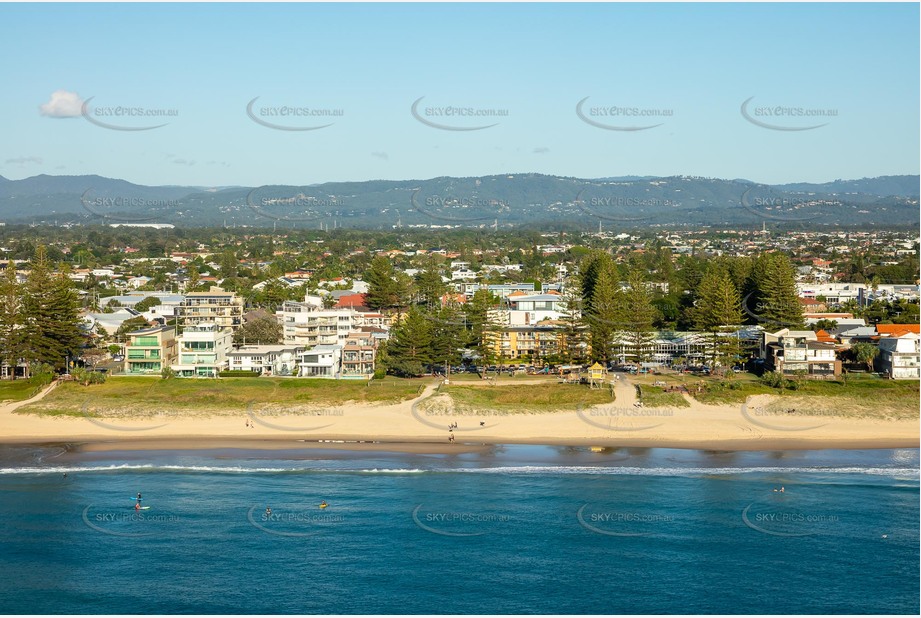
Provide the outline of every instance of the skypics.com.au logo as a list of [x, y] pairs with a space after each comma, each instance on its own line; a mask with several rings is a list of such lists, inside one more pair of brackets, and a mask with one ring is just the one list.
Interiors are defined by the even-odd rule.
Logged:
[[509, 110], [504, 108], [482, 107], [476, 107], [468, 105], [421, 105], [425, 95], [414, 101], [410, 110], [413, 117], [419, 122], [429, 127], [445, 131], [460, 132], [479, 131], [497, 126], [499, 122], [483, 124], [483, 120], [487, 121], [498, 118], [503, 119], [509, 117]]
[[760, 185], [752, 185], [741, 194], [740, 204], [744, 209], [762, 219], [780, 222], [802, 222], [811, 221], [828, 214], [831, 209], [843, 206], [839, 200], [812, 195], [795, 195], [783, 194], [768, 186]]
[[154, 512], [149, 509], [136, 509], [130, 506], [118, 509], [108, 508], [98, 508], [91, 504], [84, 508], [81, 515], [83, 523], [92, 530], [107, 535], [125, 538], [139, 538], [170, 534], [182, 520], [178, 515], [167, 512]]
[[645, 508], [635, 508], [619, 505], [613, 508], [601, 505], [594, 506], [587, 502], [579, 508], [576, 514], [577, 521], [583, 528], [595, 534], [617, 537], [634, 537], [653, 536], [663, 532], [663, 526], [674, 524], [676, 520], [675, 516], [667, 513], [652, 511]]
[[333, 422], [324, 422], [321, 424], [303, 422], [296, 425], [287, 425], [267, 420], [265, 412], [260, 413], [256, 411], [255, 403], [250, 402], [247, 407], [247, 415], [254, 427], [258, 425], [262, 427], [277, 431], [288, 432], [306, 432], [320, 430], [331, 426], [335, 424], [337, 420], [345, 416], [345, 410], [338, 408], [320, 408], [307, 411], [300, 415], [314, 417], [321, 421], [331, 420]]
[[496, 220], [509, 213], [511, 209], [510, 204], [504, 200], [482, 197], [475, 195], [465, 195], [423, 194], [421, 187], [413, 190], [410, 199], [412, 208], [428, 218], [440, 222], [460, 224]]
[[411, 516], [416, 526], [427, 532], [441, 536], [452, 537], [472, 537], [483, 536], [497, 531], [500, 526], [508, 525], [513, 521], [510, 515], [488, 511], [450, 510], [424, 510], [423, 505], [419, 503], [413, 510]]
[[643, 431], [656, 428], [663, 424], [662, 420], [656, 423], [656, 419], [669, 418], [674, 417], [677, 409], [648, 407], [638, 405], [627, 407], [605, 405], [591, 406], [581, 403], [577, 407], [576, 414], [580, 421], [591, 426], [609, 431], [622, 432], [632, 432]]
[[100, 195], [94, 188], [89, 188], [81, 196], [80, 200], [83, 207], [90, 214], [101, 217], [105, 220], [132, 223], [140, 223], [153, 221], [159, 218], [161, 219], [171, 211], [175, 210], [179, 205], [178, 201], [174, 200], [153, 199], [140, 196], [122, 195]]
[[331, 511], [323, 502], [316, 505], [285, 506], [276, 508], [253, 506], [247, 510], [247, 522], [259, 531], [276, 536], [295, 538], [311, 537], [323, 532], [337, 525], [341, 525], [347, 521], [344, 513]]
[[142, 106], [130, 106], [116, 105], [91, 107], [90, 102], [96, 97], [89, 97], [82, 103], [81, 114], [84, 119], [96, 126], [110, 130], [131, 132], [152, 130], [168, 126], [168, 122], [157, 124], [149, 124], [152, 119], [161, 120], [167, 118], [175, 118], [179, 116], [179, 110], [174, 108], [150, 108]]
[[656, 210], [679, 207], [680, 203], [672, 200], [650, 195], [645, 187], [634, 183], [609, 183], [600, 185], [585, 187], [580, 190], [572, 203], [580, 210], [598, 220], [619, 223], [626, 223], [642, 221], [654, 218]]
[[837, 118], [839, 114], [837, 109], [829, 108], [812, 108], [795, 105], [776, 105], [756, 106], [751, 104], [755, 97], [751, 96], [741, 104], [740, 111], [744, 119], [754, 125], [768, 130], [787, 132], [796, 132], [814, 130], [825, 126], [829, 123], [813, 124], [817, 119]]
[[576, 104], [576, 114], [580, 120], [591, 126], [609, 131], [632, 132], [642, 131], [662, 126], [665, 122], [657, 122], [653, 124], [647, 124], [652, 121], [674, 117], [674, 110], [670, 108], [659, 108], [615, 105], [611, 106], [585, 106], [590, 97], [585, 97]]
[[252, 190], [247, 194], [246, 201], [247, 206], [258, 216], [278, 222], [314, 222], [322, 218], [337, 214], [345, 206], [344, 199], [328, 195], [314, 195], [315, 189], [308, 187], [292, 187], [262, 186]]
[[145, 422], [139, 425], [130, 425], [123, 423], [115, 423], [102, 420], [91, 412], [88, 400], [81, 405], [81, 415], [85, 420], [98, 427], [112, 431], [134, 433], [154, 430], [164, 427], [170, 423], [149, 424], [149, 422]]
[[344, 117], [344, 110], [340, 108], [318, 108], [301, 104], [293, 105], [262, 105], [257, 107], [256, 103], [260, 97], [256, 96], [246, 105], [246, 114], [253, 122], [261, 126], [275, 130], [295, 132], [315, 131], [333, 126], [334, 122], [330, 122], [323, 124], [314, 124], [319, 121]]

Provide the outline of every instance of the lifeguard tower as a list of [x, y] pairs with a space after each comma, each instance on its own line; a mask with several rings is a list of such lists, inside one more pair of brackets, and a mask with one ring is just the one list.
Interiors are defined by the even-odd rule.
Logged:
[[589, 369], [589, 376], [590, 388], [603, 388], [605, 384], [605, 379], [607, 375], [607, 369], [599, 363], [595, 362]]

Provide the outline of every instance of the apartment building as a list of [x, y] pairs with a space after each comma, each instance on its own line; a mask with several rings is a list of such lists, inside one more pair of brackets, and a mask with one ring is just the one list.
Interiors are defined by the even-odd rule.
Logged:
[[893, 379], [921, 379], [921, 337], [915, 332], [904, 332], [903, 334], [881, 338], [879, 342], [879, 355], [876, 359], [875, 365], [878, 371]]
[[356, 331], [362, 324], [362, 314], [351, 309], [336, 309], [324, 310], [314, 304], [288, 301], [275, 313], [283, 329], [283, 343], [306, 348], [312, 348], [319, 345], [343, 345], [350, 332]]
[[810, 331], [782, 329], [775, 333], [764, 332], [761, 344], [761, 353], [765, 363], [765, 369], [769, 371], [777, 371], [786, 375], [794, 375], [799, 372], [805, 372], [806, 377], [816, 379], [835, 379], [841, 374], [841, 361], [836, 359], [836, 347], [834, 343], [818, 341], [816, 333]]
[[342, 359], [341, 378], [367, 378], [373, 375], [375, 367], [377, 344], [377, 339], [372, 332], [351, 332], [346, 338], [342, 352]]
[[187, 327], [203, 324], [212, 324], [235, 331], [243, 325], [244, 300], [233, 292], [225, 291], [220, 287], [212, 286], [208, 292], [191, 292], [185, 295], [182, 301], [175, 309], [175, 314], [180, 332], [184, 331]]
[[178, 376], [185, 377], [217, 377], [219, 371], [225, 370], [228, 366], [228, 356], [232, 349], [233, 331], [229, 328], [224, 328], [216, 323], [188, 325], [177, 338], [178, 360], [171, 366]]
[[176, 360], [177, 350], [177, 341], [174, 326], [161, 326], [138, 330], [128, 333], [125, 348], [124, 372], [129, 375], [160, 374], [164, 367], [168, 367]]

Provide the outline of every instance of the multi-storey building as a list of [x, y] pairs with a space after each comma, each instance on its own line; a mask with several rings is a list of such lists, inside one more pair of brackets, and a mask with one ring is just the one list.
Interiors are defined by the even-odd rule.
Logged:
[[806, 378], [827, 379], [837, 378], [841, 372], [841, 361], [837, 360], [835, 343], [817, 341], [816, 333], [809, 331], [782, 329], [775, 333], [764, 332], [761, 345], [762, 357], [765, 362], [765, 368], [770, 371], [776, 371], [788, 375], [793, 375], [803, 371]]
[[161, 326], [151, 328], [141, 329], [127, 334], [128, 339], [125, 348], [125, 354], [124, 369], [126, 374], [134, 375], [143, 374], [160, 374], [163, 368], [170, 366], [176, 359], [177, 343], [174, 326]]
[[899, 335], [883, 337], [879, 340], [879, 355], [876, 359], [876, 370], [893, 379], [921, 379], [921, 337], [917, 334], [910, 331]]
[[283, 343], [306, 348], [311, 348], [318, 345], [343, 345], [350, 332], [358, 329], [362, 322], [361, 314], [351, 309], [342, 309], [324, 310], [313, 304], [287, 301], [275, 315], [283, 327]]
[[185, 295], [184, 300], [174, 309], [180, 333], [184, 331], [186, 327], [204, 324], [212, 324], [235, 331], [242, 326], [244, 301], [233, 292], [225, 291], [221, 287], [212, 286], [208, 292], [191, 292]]
[[351, 332], [346, 338], [342, 352], [342, 361], [341, 378], [367, 378], [374, 375], [377, 344], [377, 339], [372, 332]]
[[225, 370], [228, 365], [228, 355], [232, 348], [233, 331], [213, 323], [207, 324], [203, 323], [186, 327], [177, 339], [178, 359], [171, 367], [176, 374], [183, 377], [217, 377], [219, 371]]

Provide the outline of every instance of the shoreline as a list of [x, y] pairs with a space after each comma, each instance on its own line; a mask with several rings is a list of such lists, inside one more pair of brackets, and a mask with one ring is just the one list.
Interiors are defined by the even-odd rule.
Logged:
[[623, 448], [652, 448], [695, 451], [740, 452], [920, 449], [921, 445], [914, 441], [902, 439], [824, 440], [791, 438], [760, 441], [756, 444], [743, 440], [678, 441], [672, 440], [624, 439], [618, 440], [580, 440], [538, 439], [490, 441], [459, 441], [453, 444], [409, 437], [398, 440], [361, 440], [332, 436], [328, 438], [306, 439], [293, 439], [289, 437], [261, 437], [245, 438], [223, 437], [184, 437], [102, 438], [65, 441], [28, 438], [16, 439], [0, 438], [0, 447], [62, 448], [71, 453], [98, 453], [122, 451], [136, 452], [149, 451], [206, 451], [229, 450], [265, 451], [300, 450], [309, 452], [322, 450], [364, 452], [388, 452], [406, 454], [458, 455], [484, 452], [495, 447], [510, 446], [574, 447], [581, 448], [599, 447], [608, 451]]

